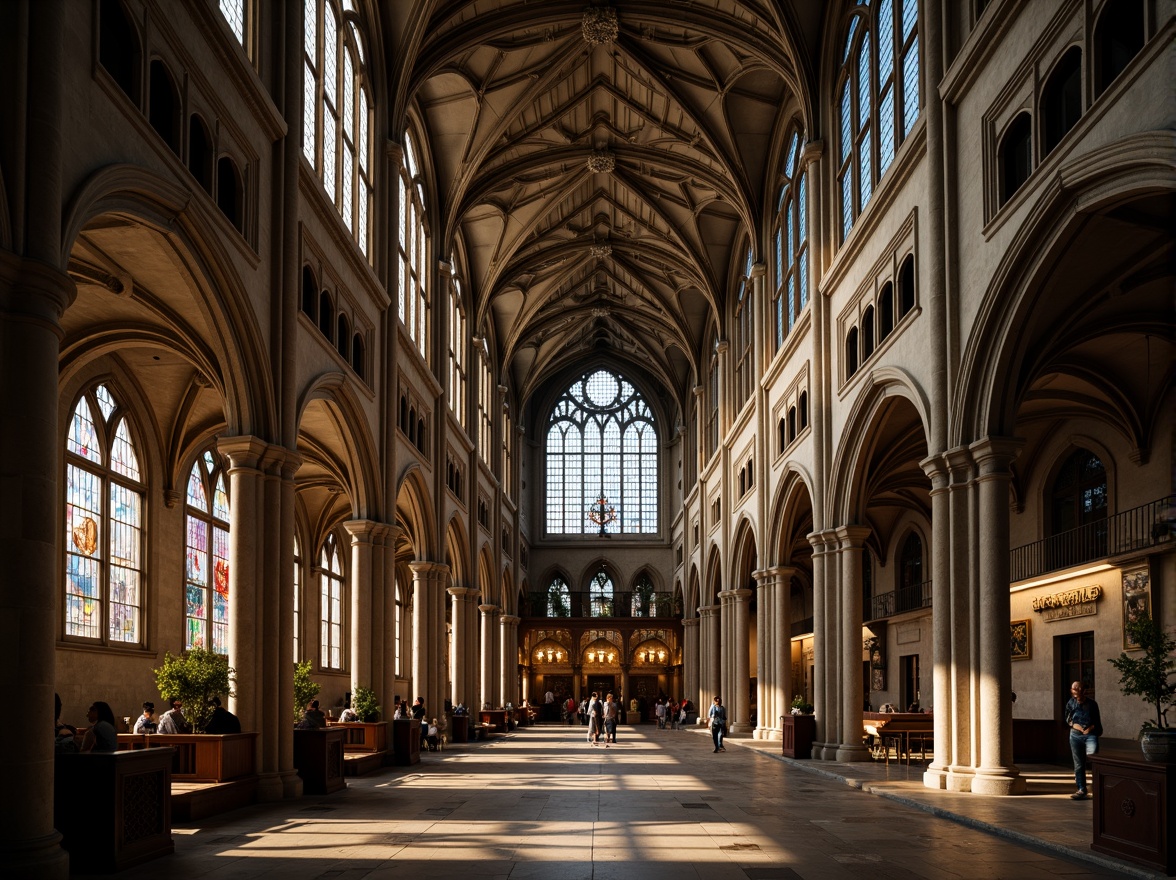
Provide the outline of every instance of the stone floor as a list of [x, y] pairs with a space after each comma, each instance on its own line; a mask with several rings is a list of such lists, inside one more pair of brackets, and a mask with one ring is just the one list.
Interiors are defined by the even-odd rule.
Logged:
[[479, 743], [423, 754], [421, 764], [348, 779], [348, 789], [332, 795], [250, 807], [174, 830], [176, 854], [124, 873], [172, 878], [340, 878], [409, 877], [418, 880], [457, 878], [528, 878], [560, 880], [774, 880], [778, 878], [1066, 878], [1155, 877], [1153, 873], [1090, 852], [1092, 802], [1071, 802], [1072, 779], [1065, 767], [1028, 767], [1029, 794], [1002, 798], [944, 793], [922, 787], [920, 766], [793, 761], [778, 755], [779, 744], [737, 738], [716, 755], [706, 732], [658, 730], [652, 726], [621, 727], [617, 745], [594, 747], [585, 742], [583, 728], [550, 725], [530, 728]]

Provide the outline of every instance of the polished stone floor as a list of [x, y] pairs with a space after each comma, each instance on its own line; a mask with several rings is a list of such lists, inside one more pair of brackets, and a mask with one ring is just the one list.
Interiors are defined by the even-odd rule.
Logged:
[[1003, 799], [925, 790], [919, 766], [792, 761], [779, 755], [779, 743], [731, 739], [725, 752], [715, 754], [705, 731], [661, 731], [651, 726], [621, 727], [618, 743], [607, 749], [586, 744], [583, 729], [543, 724], [481, 743], [424, 754], [418, 766], [388, 769], [349, 782], [348, 789], [329, 796], [250, 807], [174, 830], [176, 854], [124, 873], [126, 877], [207, 878], [392, 878], [530, 878], [560, 880], [774, 880], [778, 878], [1093, 878], [1156, 875], [1090, 852], [1091, 802], [1071, 802], [1072, 778], [1064, 767], [1025, 768], [1030, 794]]

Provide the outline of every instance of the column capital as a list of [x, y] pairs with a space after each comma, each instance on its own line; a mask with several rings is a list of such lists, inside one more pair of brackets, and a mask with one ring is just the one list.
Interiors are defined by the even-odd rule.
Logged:
[[270, 444], [258, 437], [251, 435], [237, 435], [233, 436], [223, 436], [218, 439], [216, 445], [218, 452], [229, 460], [228, 473], [238, 470], [255, 470], [260, 471], [270, 449]]
[[500, 617], [500, 621], [504, 627], [520, 623], [522, 618], [521, 617], [505, 614]]
[[947, 488], [948, 474], [948, 465], [944, 455], [936, 454], [922, 460], [918, 463], [932, 483], [931, 493]]
[[827, 554], [837, 549], [838, 545], [838, 540], [836, 530], [830, 529], [826, 529], [809, 533], [806, 537], [810, 544], [813, 548], [814, 556]]
[[447, 588], [448, 593], [456, 598], [464, 599], [468, 599], [479, 596], [480, 592], [477, 588], [455, 586]]
[[812, 164], [820, 160], [824, 156], [825, 143], [823, 139], [817, 139], [807, 142], [803, 147], [799, 160], [800, 167], [806, 170]]
[[741, 601], [746, 602], [752, 594], [752, 590], [748, 588], [737, 588], [721, 591], [718, 595], [719, 598], [731, 602], [737, 602]]
[[1019, 438], [997, 437], [985, 437], [971, 444], [968, 448], [977, 465], [978, 477], [1009, 476], [1009, 466], [1019, 454], [1025, 442]]
[[835, 531], [840, 541], [840, 545], [842, 549], [859, 549], [863, 546], [866, 539], [871, 535], [873, 530], [867, 526], [847, 525], [838, 527]]
[[794, 566], [776, 566], [759, 570], [752, 573], [753, 579], [754, 577], [761, 588], [765, 588], [788, 582], [798, 569]]
[[443, 563], [417, 560], [408, 563], [408, 567], [414, 576], [414, 580], [439, 579], [449, 574], [449, 566]]
[[35, 259], [23, 258], [11, 252], [0, 250], [0, 309], [12, 316], [21, 315], [50, 325], [59, 337], [62, 333], [59, 323], [64, 312], [76, 297], [76, 283], [67, 273], [47, 263]]
[[682, 621], [683, 629], [690, 629], [699, 627], [700, 619], [698, 618], [690, 618]]
[[343, 528], [351, 535], [353, 544], [366, 543], [370, 544], [377, 543], [384, 535], [387, 525], [371, 520], [357, 519], [343, 522]]
[[480, 604], [477, 609], [485, 615], [489, 615], [499, 610], [499, 606], [491, 604]]

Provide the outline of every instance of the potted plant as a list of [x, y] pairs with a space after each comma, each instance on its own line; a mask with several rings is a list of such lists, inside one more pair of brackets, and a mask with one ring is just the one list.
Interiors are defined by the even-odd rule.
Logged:
[[352, 696], [352, 707], [355, 711], [360, 722], [368, 723], [375, 722], [379, 719], [381, 708], [377, 701], [375, 693], [372, 689], [357, 685]]
[[294, 719], [295, 723], [302, 721], [307, 704], [317, 696], [321, 689], [321, 685], [310, 678], [311, 664], [309, 660], [295, 663], [294, 674]]
[[814, 709], [813, 705], [807, 702], [805, 698], [801, 693], [794, 696], [791, 706], [791, 714], [796, 715], [811, 715]]
[[194, 732], [202, 734], [213, 710], [211, 703], [213, 697], [234, 695], [232, 687], [235, 672], [228, 664], [228, 657], [203, 648], [194, 648], [178, 656], [166, 652], [162, 666], [154, 670], [159, 691], [165, 701], [178, 698], [183, 701], [185, 718], [192, 726]]
[[1155, 708], [1155, 720], [1144, 720], [1139, 736], [1144, 757], [1147, 761], [1176, 762], [1176, 731], [1169, 724], [1166, 713], [1176, 701], [1176, 681], [1172, 680], [1176, 672], [1176, 637], [1167, 631], [1144, 610], [1126, 622], [1126, 627], [1129, 638], [1142, 654], [1136, 657], [1125, 651], [1117, 658], [1108, 660], [1120, 674], [1120, 689], [1124, 695], [1142, 697], [1147, 704]]

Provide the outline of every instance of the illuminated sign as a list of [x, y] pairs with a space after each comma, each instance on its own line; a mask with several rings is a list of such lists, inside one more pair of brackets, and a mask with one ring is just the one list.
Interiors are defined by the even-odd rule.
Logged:
[[1102, 597], [1102, 588], [1097, 585], [1073, 589], [1035, 598], [1032, 603], [1032, 610], [1041, 614], [1045, 621], [1055, 621], [1097, 614], [1096, 604]]

